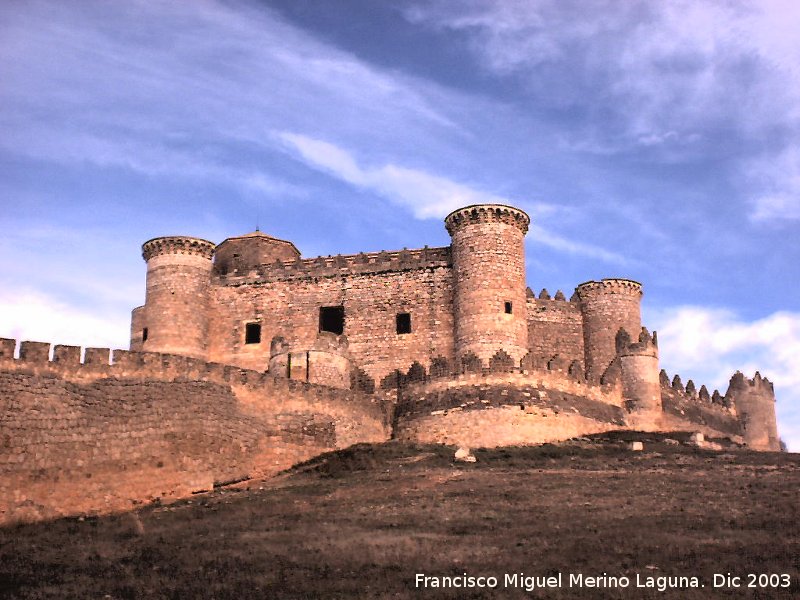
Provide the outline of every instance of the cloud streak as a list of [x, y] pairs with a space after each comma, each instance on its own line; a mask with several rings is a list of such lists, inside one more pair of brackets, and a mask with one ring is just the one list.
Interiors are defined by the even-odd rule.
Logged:
[[[748, 210], [754, 223], [799, 218], [797, 168], [781, 169], [774, 164], [796, 156], [800, 149], [800, 41], [800, 7], [790, 0], [766, 0], [757, 4], [687, 0], [584, 3], [576, 0], [498, 0], [463, 4], [433, 0], [413, 4], [404, 12], [410, 21], [443, 32], [459, 32], [467, 37], [471, 50], [486, 70], [499, 77], [517, 81], [537, 104], [568, 113], [575, 126], [563, 136], [563, 148], [607, 156], [635, 151], [662, 161], [683, 163], [713, 154], [730, 157], [747, 176], [738, 183], [750, 194]], [[760, 194], [764, 181], [777, 190], [774, 194]]]
[[[292, 132], [278, 132], [277, 136], [309, 165], [357, 187], [367, 189], [411, 210], [417, 219], [441, 218], [457, 208], [474, 204], [504, 204], [524, 207], [533, 218], [559, 211], [558, 207], [544, 203], [524, 203], [482, 191], [444, 177], [416, 169], [390, 164], [367, 168], [360, 166], [351, 153], [331, 143]], [[632, 262], [621, 255], [590, 244], [569, 240], [551, 232], [532, 222], [529, 233], [529, 239], [560, 252], [593, 258], [605, 262], [624, 265]]]
[[[5, 83], [0, 90], [0, 126], [4, 131], [0, 146], [7, 153], [58, 163], [117, 167], [156, 177], [197, 178], [248, 187], [273, 195], [297, 192], [265, 159], [275, 152], [268, 133], [279, 124], [311, 126], [316, 130], [360, 136], [366, 122], [394, 123], [388, 134], [420, 135], [423, 128], [453, 129], [453, 123], [434, 106], [421, 85], [402, 75], [386, 75], [350, 55], [319, 42], [282, 21], [269, 10], [248, 2], [225, 3], [208, 1], [190, 5], [136, 0], [122, 8], [91, 0], [80, 4], [34, 3], [21, 10], [19, 5], [5, 4], [0, 9], [0, 22], [6, 35], [0, 37], [0, 73]], [[337, 107], [341, 118], [332, 121], [329, 107]], [[249, 153], [254, 159], [240, 163]]]

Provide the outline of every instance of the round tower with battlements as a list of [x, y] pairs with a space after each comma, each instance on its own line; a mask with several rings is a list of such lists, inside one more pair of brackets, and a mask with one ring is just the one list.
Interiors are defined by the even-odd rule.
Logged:
[[600, 281], [591, 281], [580, 284], [576, 289], [583, 318], [584, 349], [587, 380], [597, 383], [616, 356], [616, 335], [620, 328], [636, 336], [641, 329], [641, 307], [642, 287], [640, 283], [625, 279], [604, 279]]
[[474, 353], [486, 366], [495, 354], [502, 349], [518, 364], [528, 351], [524, 249], [524, 238], [531, 220], [525, 212], [510, 206], [491, 204], [464, 207], [450, 213], [444, 221], [452, 240], [451, 248], [454, 277], [454, 328], [456, 361]]
[[633, 340], [626, 330], [620, 329], [616, 336], [616, 350], [620, 365], [623, 398], [629, 412], [628, 423], [644, 431], [655, 431], [661, 427], [662, 404], [657, 336], [655, 332], [651, 335], [644, 326]]
[[155, 238], [144, 243], [142, 247], [143, 257], [147, 263], [146, 298], [144, 306], [134, 320], [142, 328], [142, 332], [135, 332], [131, 339], [141, 338], [141, 350], [177, 354], [206, 359], [208, 342], [208, 298], [215, 245], [209, 241], [191, 237], [171, 236]]
[[725, 398], [726, 404], [735, 406], [742, 428], [744, 440], [747, 446], [756, 450], [769, 451], [780, 451], [780, 441], [777, 430], [774, 389], [772, 383], [757, 371], [752, 379], [746, 378], [742, 373], [737, 371], [731, 378]]

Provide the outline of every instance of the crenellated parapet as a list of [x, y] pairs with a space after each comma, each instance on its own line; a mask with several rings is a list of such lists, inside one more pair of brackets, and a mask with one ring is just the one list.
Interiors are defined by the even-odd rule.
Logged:
[[568, 389], [574, 392], [589, 393], [593, 399], [622, 406], [621, 387], [617, 382], [609, 384], [598, 385], [586, 382], [579, 363], [568, 361], [556, 354], [548, 359], [534, 362], [527, 356], [520, 365], [516, 365], [508, 354], [501, 349], [485, 365], [478, 360], [474, 366], [465, 368], [464, 364], [454, 364], [443, 357], [435, 357], [427, 367], [419, 361], [414, 361], [406, 370], [396, 370], [385, 377], [380, 383], [380, 389], [386, 392], [401, 392], [410, 386], [423, 384], [450, 385], [446, 382], [481, 381], [487, 379], [506, 379], [510, 381], [527, 381], [532, 379], [543, 381], [560, 389]]
[[568, 303], [572, 303], [572, 301], [568, 301], [562, 290], [559, 289], [552, 297], [546, 288], [542, 288], [538, 295], [528, 286], [526, 289], [526, 298], [528, 302], [536, 302], [536, 300]]
[[313, 258], [297, 258], [290, 260], [277, 260], [252, 266], [246, 270], [232, 269], [215, 273], [220, 284], [231, 286], [326, 277], [333, 277], [345, 275], [362, 275], [425, 269], [446, 268], [452, 267], [450, 247], [425, 247], [420, 249], [407, 249], [396, 251], [383, 251], [348, 255], [320, 256]]
[[[13, 355], [18, 341], [0, 337], [0, 372], [19, 373], [63, 379], [69, 381], [85, 383], [105, 379], [170, 382], [179, 381], [198, 381], [247, 387], [250, 391], [268, 390], [270, 396], [291, 391], [305, 396], [311, 404], [326, 398], [346, 403], [350, 406], [362, 406], [366, 414], [371, 414], [376, 401], [359, 391], [300, 379], [291, 380], [271, 372], [263, 372], [220, 363], [208, 362], [187, 356], [103, 348], [85, 348], [40, 342], [24, 341], [19, 344], [19, 358]], [[333, 348], [321, 343], [320, 352], [326, 352]]]
[[746, 377], [738, 370], [731, 378], [728, 389], [725, 395], [725, 400], [734, 407], [739, 417], [745, 442], [749, 447], [759, 450], [779, 451], [781, 446], [777, 431], [774, 389], [772, 382], [757, 371], [752, 379]]
[[523, 235], [527, 233], [530, 222], [529, 216], [523, 211], [511, 206], [495, 204], [486, 204], [468, 206], [452, 212], [445, 218], [445, 225], [451, 236], [456, 230], [467, 225], [494, 223], [501, 223], [513, 226], [519, 229]]
[[691, 378], [684, 383], [678, 374], [671, 378], [663, 369], [660, 374], [660, 381], [664, 410], [676, 417], [705, 425], [710, 424], [718, 431], [722, 431], [742, 441], [750, 447], [759, 450], [778, 450], [779, 446], [774, 405], [775, 401], [772, 383], [757, 372], [753, 378], [748, 378], [738, 371], [732, 376], [727, 391], [723, 396], [716, 388], [710, 394], [706, 385], [698, 386]]
[[627, 295], [640, 299], [643, 294], [641, 283], [634, 280], [619, 278], [606, 278], [599, 281], [588, 281], [578, 285], [576, 289], [578, 297], [581, 301], [589, 300], [598, 295], [616, 294]]
[[142, 245], [142, 255], [145, 261], [149, 261], [152, 257], [168, 254], [195, 255], [199, 256], [208, 260], [212, 260], [216, 246], [214, 243], [204, 239], [185, 236], [163, 236], [149, 240]]

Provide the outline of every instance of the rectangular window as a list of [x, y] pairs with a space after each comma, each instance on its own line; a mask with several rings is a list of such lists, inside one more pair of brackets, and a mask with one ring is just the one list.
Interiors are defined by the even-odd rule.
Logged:
[[398, 313], [396, 316], [396, 334], [407, 334], [412, 332], [411, 324], [411, 317], [410, 313]]
[[146, 326], [142, 331], [142, 340], [143, 342], [147, 341], [148, 337], [148, 329]]
[[245, 327], [245, 344], [259, 344], [261, 341], [261, 325], [258, 323], [247, 323]]
[[327, 307], [320, 307], [319, 318], [319, 331], [331, 332], [340, 335], [343, 333], [344, 327], [344, 306], [329, 306]]
[[505, 304], [504, 309], [505, 307], [505, 313], [508, 314], [512, 314], [512, 303], [511, 301], [507, 301], [503, 304]]

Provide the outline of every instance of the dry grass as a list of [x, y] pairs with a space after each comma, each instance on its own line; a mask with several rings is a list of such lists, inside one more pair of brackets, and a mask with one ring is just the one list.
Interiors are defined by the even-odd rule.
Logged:
[[[392, 443], [357, 447], [315, 459], [278, 478], [219, 491], [165, 507], [151, 507], [132, 514], [11, 527], [0, 530], [0, 596], [12, 598], [386, 598], [478, 598], [482, 597], [621, 598], [795, 597], [800, 587], [800, 533], [797, 492], [800, 481], [800, 456], [731, 451], [710, 453], [645, 437], [646, 452], [630, 452], [613, 438], [626, 439], [623, 433], [592, 443], [476, 451], [477, 464], [452, 464], [453, 448]], [[662, 593], [643, 590], [593, 589], [466, 591], [439, 593], [414, 589], [414, 574], [453, 575], [465, 572], [475, 575], [578, 573], [620, 575], [698, 575], [708, 587]], [[712, 573], [790, 573], [793, 587], [788, 591], [711, 590]]]

